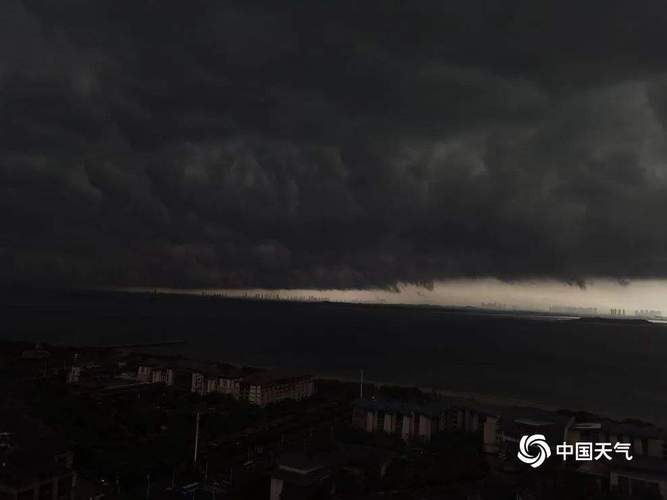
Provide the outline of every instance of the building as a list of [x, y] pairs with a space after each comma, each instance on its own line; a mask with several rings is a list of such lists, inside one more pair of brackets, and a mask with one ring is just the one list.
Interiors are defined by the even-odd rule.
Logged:
[[170, 368], [164, 368], [148, 365], [142, 365], [138, 367], [137, 374], [137, 381], [148, 383], [161, 383], [170, 386], [174, 386], [174, 370]]
[[667, 432], [650, 424], [645, 424], [626, 422], [618, 422], [601, 419], [593, 422], [573, 422], [567, 430], [567, 440], [569, 444], [579, 441], [608, 442], [613, 444], [617, 442], [632, 443], [632, 455], [636, 457], [654, 458], [667, 460]]
[[43, 360], [51, 358], [51, 353], [38, 345], [33, 349], [28, 349], [23, 351], [20, 357], [24, 360]]
[[174, 373], [173, 369], [167, 368], [161, 369], [154, 369], [151, 375], [151, 383], [161, 383], [170, 386], [174, 386]]
[[261, 406], [289, 399], [300, 400], [312, 396], [315, 392], [314, 382], [312, 376], [276, 370], [270, 370], [253, 374], [245, 377], [240, 381], [239, 390], [239, 397], [253, 404]]
[[294, 454], [286, 454], [278, 458], [277, 466], [271, 475], [270, 490], [270, 500], [280, 500], [316, 498], [327, 498], [334, 493], [333, 471], [326, 459], [296, 453]]
[[81, 372], [81, 367], [79, 366], [72, 366], [67, 373], [67, 383], [70, 384], [77, 384], [80, 382]]
[[139, 366], [137, 372], [137, 378], [139, 381], [146, 382], [151, 382], [152, 378], [153, 366], [147, 366], [143, 365], [145, 366]]
[[536, 408], [526, 407], [510, 407], [505, 409], [499, 417], [497, 427], [497, 438], [498, 456], [502, 461], [504, 470], [515, 469], [518, 464], [517, 456], [521, 437], [527, 435], [540, 434], [545, 436], [546, 441], [550, 448], [555, 450], [557, 446], [567, 440], [567, 431], [574, 421], [574, 417]]
[[594, 316], [598, 314], [598, 309], [595, 307], [588, 307], [566, 306], [558, 306], [554, 305], [549, 307], [549, 312], [557, 314], [574, 315], [578, 316], [583, 315], [590, 316]]
[[219, 376], [217, 386], [218, 392], [225, 394], [231, 395], [238, 399], [240, 395], [242, 376], [239, 374], [230, 374], [223, 376]]
[[434, 433], [441, 429], [441, 421], [446, 418], [446, 406], [439, 408], [432, 405], [428, 407], [421, 405], [391, 400], [361, 400], [356, 402], [353, 411], [353, 426], [366, 432], [371, 433], [381, 432], [386, 434], [399, 436], [406, 441], [417, 438], [428, 441]]
[[205, 394], [207, 389], [206, 380], [205, 376], [201, 373], [197, 372], [193, 372], [191, 376], [191, 392], [198, 394]]
[[484, 437], [485, 449], [492, 439], [492, 427], [496, 428], [496, 442], [499, 454], [506, 458], [516, 457], [518, 442], [523, 435], [544, 434], [548, 443], [554, 450], [556, 445], [566, 442], [572, 444], [579, 442], [608, 442], [612, 444], [619, 442], [632, 443], [631, 452], [636, 457], [650, 459], [667, 460], [667, 433], [661, 429], [649, 424], [619, 422], [603, 419], [588, 421], [581, 421], [568, 414], [527, 407], [507, 407], [499, 410], [496, 416], [487, 415], [485, 422]]
[[365, 498], [367, 482], [380, 480], [385, 477], [390, 465], [398, 455], [394, 452], [383, 448], [362, 445], [340, 444], [333, 449], [283, 454], [277, 458], [275, 467], [271, 474], [270, 491], [269, 499], [274, 500], [294, 500], [336, 498]]
[[209, 394], [218, 392], [218, 381], [217, 377], [211, 377], [213, 378], [208, 378], [206, 379], [205, 390], [205, 394]]
[[211, 370], [207, 373], [197, 372], [193, 372], [191, 376], [191, 392], [204, 395], [214, 393], [228, 394], [238, 399], [240, 395], [242, 376], [238, 373], [223, 373], [219, 370]]
[[415, 439], [428, 442], [437, 433], [446, 431], [478, 434], [484, 443], [486, 452], [496, 452], [496, 430], [499, 412], [493, 407], [485, 407], [468, 400], [451, 398], [453, 399], [441, 399], [424, 404], [403, 402], [391, 400], [361, 400], [356, 402], [353, 411], [353, 426], [370, 433], [379, 432], [398, 435], [402, 439], [406, 441]]
[[667, 498], [667, 462], [661, 459], [646, 457], [634, 457], [632, 460], [610, 468], [609, 477], [610, 490], [626, 497], [639, 498]]
[[65, 466], [54, 462], [44, 462], [31, 455], [15, 456], [0, 463], [0, 497], [4, 500], [70, 500], [74, 498], [75, 473]]
[[72, 468], [73, 456], [64, 446], [59, 436], [51, 435], [39, 422], [12, 415], [0, 415], [0, 421], [6, 426], [0, 434], [0, 500], [73, 500], [76, 475]]
[[632, 460], [609, 463], [591, 463], [582, 465], [576, 469], [581, 474], [595, 478], [600, 489], [605, 491], [609, 490], [624, 497], [655, 498], [667, 498], [667, 434], [662, 430], [652, 425], [632, 422], [617, 422], [606, 420], [599, 420], [590, 422], [574, 422], [568, 427], [566, 438], [569, 443], [582, 442], [606, 442], [614, 444], [620, 442], [632, 444], [631, 450]]
[[639, 310], [635, 310], [635, 316], [641, 318], [645, 318], [649, 319], [654, 318], [661, 318], [662, 316], [662, 311], [658, 310], [650, 310], [643, 309]]

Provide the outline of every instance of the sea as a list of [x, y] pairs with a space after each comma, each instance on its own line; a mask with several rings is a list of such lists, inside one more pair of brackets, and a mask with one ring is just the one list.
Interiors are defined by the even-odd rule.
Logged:
[[667, 427], [667, 325], [642, 321], [567, 318], [524, 314], [495, 314], [472, 310], [413, 306], [244, 300], [192, 295], [74, 291], [20, 291], [0, 293], [0, 339], [75, 345], [107, 345], [180, 341], [184, 343], [149, 349], [175, 355], [245, 365], [299, 369], [320, 376], [356, 381], [363, 369], [366, 381], [417, 387], [486, 400], [592, 412], [617, 419], [636, 418]]

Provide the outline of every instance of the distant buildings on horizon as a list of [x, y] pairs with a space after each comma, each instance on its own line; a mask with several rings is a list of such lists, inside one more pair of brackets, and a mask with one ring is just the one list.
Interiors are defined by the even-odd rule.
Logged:
[[564, 306], [550, 306], [549, 311], [553, 313], [564, 314], [583, 315], [590, 316], [598, 314], [598, 308], [594, 307], [586, 307]]
[[662, 311], [658, 310], [647, 310], [641, 309], [643, 310], [636, 310], [635, 313], [636, 318], [637, 317], [648, 318], [653, 318], [662, 317]]
[[[663, 319], [662, 311], [650, 309], [636, 309], [632, 312], [624, 308], [610, 308], [608, 311], [595, 307], [573, 306], [563, 305], [551, 305], [548, 309], [548, 313], [577, 316], [602, 316], [647, 319]], [[516, 311], [522, 309], [518, 307], [496, 302], [482, 302], [480, 307], [483, 309], [497, 311]], [[536, 312], [544, 311], [542, 309], [525, 307], [524, 310], [533, 310]]]
[[611, 308], [610, 311], [610, 316], [617, 317], [628, 317], [646, 319], [658, 319], [662, 318], [662, 311], [658, 310], [653, 310], [645, 309], [635, 310], [634, 314], [630, 314], [623, 308]]

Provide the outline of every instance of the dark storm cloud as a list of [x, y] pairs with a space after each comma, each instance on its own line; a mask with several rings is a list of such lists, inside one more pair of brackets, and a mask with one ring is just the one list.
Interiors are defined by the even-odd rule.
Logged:
[[7, 0], [0, 9], [0, 278], [9, 282], [189, 286], [346, 287], [391, 286], [398, 282], [427, 283], [452, 276], [543, 277], [578, 280], [600, 275], [616, 277], [667, 276], [667, 236], [662, 219], [667, 210], [667, 65], [665, 61], [667, 4], [653, 0], [631, 5], [621, 1], [553, 2], [483, 0], [443, 2], [232, 2]]

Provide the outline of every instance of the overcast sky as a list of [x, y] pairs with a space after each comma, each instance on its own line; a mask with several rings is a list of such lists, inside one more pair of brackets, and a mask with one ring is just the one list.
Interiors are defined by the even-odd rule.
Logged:
[[667, 2], [614, 0], [289, 1], [121, 0], [3, 0], [0, 4], [0, 281], [32, 284], [252, 288], [390, 288], [399, 282], [428, 286], [445, 278], [496, 277], [505, 281], [544, 279], [581, 284], [593, 277], [625, 280], [667, 278], [667, 141], [664, 128], [667, 115]]

